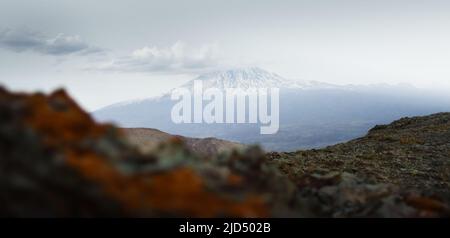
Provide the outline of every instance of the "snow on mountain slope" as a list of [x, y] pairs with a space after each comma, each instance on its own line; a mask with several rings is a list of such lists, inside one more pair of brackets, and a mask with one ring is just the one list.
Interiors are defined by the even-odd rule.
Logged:
[[287, 79], [275, 74], [256, 67], [252, 67], [248, 68], [239, 68], [213, 72], [201, 75], [182, 86], [191, 88], [195, 80], [199, 80], [203, 82], [204, 88], [217, 88], [221, 89], [230, 88], [239, 88], [243, 89], [254, 88], [274, 88], [303, 89], [314, 87], [328, 87], [332, 85], [319, 82], [311, 81], [296, 81]]
[[[317, 81], [302, 81], [286, 79], [274, 73], [272, 73], [257, 67], [249, 67], [247, 68], [236, 68], [203, 74], [189, 81], [181, 86], [192, 90], [194, 81], [198, 80], [202, 81], [204, 88], [216, 88], [220, 89], [233, 88], [249, 89], [250, 88], [268, 88], [297, 89], [332, 89], [340, 86]], [[129, 105], [144, 103], [150, 101], [155, 101], [170, 98], [172, 90], [170, 91], [158, 96], [146, 98], [142, 98], [124, 101], [107, 106], [96, 111], [110, 110], [111, 109], [125, 107]]]

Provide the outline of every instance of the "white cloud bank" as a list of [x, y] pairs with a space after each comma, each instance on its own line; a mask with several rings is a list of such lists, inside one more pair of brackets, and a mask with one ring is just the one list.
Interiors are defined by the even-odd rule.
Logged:
[[109, 71], [132, 72], [148, 72], [171, 73], [195, 73], [216, 68], [218, 67], [219, 63], [218, 48], [216, 44], [205, 45], [197, 48], [190, 47], [182, 42], [177, 42], [170, 47], [163, 48], [154, 46], [151, 47], [147, 46], [133, 51], [129, 55], [113, 59], [96, 67], [96, 69]]

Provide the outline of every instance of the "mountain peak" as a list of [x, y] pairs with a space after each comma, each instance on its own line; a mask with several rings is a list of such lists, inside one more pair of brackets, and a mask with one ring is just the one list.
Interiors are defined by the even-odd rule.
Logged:
[[231, 77], [236, 76], [240, 76], [244, 78], [255, 78], [263, 76], [272, 75], [276, 75], [258, 67], [239, 67], [235, 68], [230, 68], [228, 69], [215, 71], [204, 75], [221, 75]]
[[283, 88], [298, 88], [298, 84], [292, 81], [286, 79], [276, 74], [267, 71], [257, 67], [244, 67], [242, 68], [235, 68], [211, 72], [199, 76], [193, 80], [187, 83], [185, 86], [189, 87], [193, 85], [194, 80], [201, 80], [205, 88], [240, 88], [244, 89], [253, 88], [270, 88], [274, 87]]

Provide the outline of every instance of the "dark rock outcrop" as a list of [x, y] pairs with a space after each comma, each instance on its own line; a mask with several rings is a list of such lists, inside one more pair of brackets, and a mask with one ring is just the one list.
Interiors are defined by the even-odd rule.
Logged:
[[144, 155], [129, 144], [119, 130], [110, 125], [98, 125], [66, 95], [65, 91], [57, 91], [48, 96], [43, 94], [14, 94], [0, 89], [0, 216], [12, 217], [75, 217], [111, 216], [154, 217], [169, 216], [174, 217], [212, 217], [216, 216], [239, 217], [259, 217], [280, 216], [291, 209], [291, 201], [295, 195], [295, 190], [291, 183], [274, 169], [264, 163], [264, 154], [255, 149], [249, 149], [245, 154], [233, 153], [216, 160], [205, 159], [192, 154], [184, 147], [181, 140], [174, 138], [161, 145], [151, 154]]

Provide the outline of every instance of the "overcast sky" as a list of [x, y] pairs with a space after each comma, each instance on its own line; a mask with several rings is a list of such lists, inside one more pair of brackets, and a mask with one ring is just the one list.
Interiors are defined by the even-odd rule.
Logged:
[[420, 87], [450, 92], [450, 1], [426, 0], [312, 0], [308, 1], [258, 0], [251, 1], [235, 0], [162, 0], [158, 1], [144, 0], [32, 0], [0, 0], [0, 83], [15, 90], [49, 90], [59, 87], [66, 87], [87, 109], [91, 110], [120, 101], [157, 95], [201, 73], [220, 68], [257, 66], [288, 78], [323, 81], [336, 84], [407, 83]]

